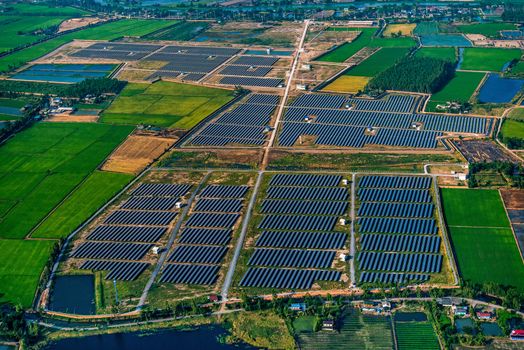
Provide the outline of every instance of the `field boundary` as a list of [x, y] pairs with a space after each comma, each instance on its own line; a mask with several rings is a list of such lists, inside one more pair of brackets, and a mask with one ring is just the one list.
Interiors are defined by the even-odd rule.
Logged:
[[518, 238], [514, 230], [512, 222], [508, 212], [508, 209], [500, 191], [499, 189], [498, 191], [499, 195], [503, 204], [504, 210], [510, 224], [509, 225], [511, 229], [515, 243], [520, 254], [521, 258], [524, 264], [524, 257], [523, 252], [519, 243]]

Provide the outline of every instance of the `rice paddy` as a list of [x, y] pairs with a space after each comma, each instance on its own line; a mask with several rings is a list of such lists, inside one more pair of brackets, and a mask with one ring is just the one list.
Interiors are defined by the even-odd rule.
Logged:
[[510, 62], [515, 59], [519, 60], [523, 52], [519, 49], [488, 48], [464, 48], [463, 61], [461, 65], [461, 70], [467, 70], [490, 71], [499, 72]]
[[387, 37], [396, 36], [394, 35], [407, 36], [411, 36], [416, 26], [417, 25], [413, 23], [411, 24], [388, 24], [386, 28], [383, 33], [383, 36]]
[[361, 76], [357, 76], [343, 75], [338, 78], [327, 86], [323, 88], [323, 91], [341, 93], [356, 93], [360, 91], [363, 91], [370, 79], [369, 77]]
[[346, 75], [354, 76], [358, 76], [373, 77], [378, 74], [391, 67], [401, 59], [406, 56], [410, 49], [405, 48], [401, 48], [385, 47], [376, 52], [358, 65], [347, 72]]
[[182, 129], [189, 129], [233, 98], [233, 91], [229, 90], [184, 84], [159, 81], [153, 84], [146, 84], [136, 83], [127, 85], [111, 106], [102, 113], [101, 121], [105, 123], [135, 125], [139, 124], [152, 125]]

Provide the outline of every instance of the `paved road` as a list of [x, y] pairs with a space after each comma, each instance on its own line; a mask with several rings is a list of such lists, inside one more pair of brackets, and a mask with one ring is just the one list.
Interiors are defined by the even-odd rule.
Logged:
[[356, 217], [355, 210], [355, 193], [356, 183], [355, 185], [356, 178], [356, 174], [354, 173], [352, 174], [351, 193], [351, 209], [350, 214], [351, 218], [350, 233], [351, 231], [350, 250], [350, 254], [351, 258], [350, 263], [350, 279], [352, 284], [356, 286], [355, 262], [356, 255], [356, 251], [355, 224]]

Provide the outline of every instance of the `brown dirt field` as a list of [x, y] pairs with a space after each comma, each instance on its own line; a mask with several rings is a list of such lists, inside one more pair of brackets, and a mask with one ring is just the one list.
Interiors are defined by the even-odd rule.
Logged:
[[55, 115], [46, 120], [49, 122], [71, 122], [90, 123], [94, 123], [98, 121], [99, 116], [95, 115], [76, 115], [63, 114], [59, 115]]
[[501, 189], [500, 192], [504, 201], [506, 208], [511, 209], [524, 209], [524, 191], [522, 190], [515, 190]]
[[62, 22], [59, 27], [58, 32], [59, 33], [69, 30], [80, 28], [85, 26], [103, 21], [103, 19], [95, 17], [87, 17], [83, 18], [73, 18]]
[[177, 139], [169, 138], [165, 138], [153, 136], [131, 135], [126, 140], [109, 158], [102, 167], [102, 170], [116, 172], [136, 174], [142, 170], [148, 165], [163, 154], [167, 148], [174, 144]]

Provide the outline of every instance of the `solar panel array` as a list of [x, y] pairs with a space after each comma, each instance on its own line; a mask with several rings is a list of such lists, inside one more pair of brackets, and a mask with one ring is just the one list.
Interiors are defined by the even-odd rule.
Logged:
[[149, 262], [141, 261], [168, 230], [169, 226], [177, 216], [176, 203], [190, 191], [191, 185], [161, 183], [141, 183], [137, 188], [130, 192], [130, 197], [121, 204], [118, 209], [111, 212], [102, 223], [95, 227], [86, 237], [86, 241], [78, 245], [71, 254], [71, 258], [85, 259], [79, 267], [83, 269], [109, 271], [105, 279], [134, 280], [149, 266]]
[[226, 85], [243, 86], [264, 87], [271, 88], [282, 87], [283, 79], [277, 78], [271, 78], [251, 77], [229, 76], [225, 76], [220, 79], [219, 83]]
[[240, 217], [245, 198], [249, 190], [249, 186], [225, 185], [208, 185], [196, 196], [196, 202], [188, 219], [185, 223], [178, 237], [173, 250], [169, 257], [161, 275], [160, 282], [180, 284], [195, 284], [210, 285], [216, 282], [220, 268], [220, 264], [226, 254], [232, 237], [233, 229]]
[[98, 58], [113, 59], [123, 61], [132, 61], [141, 59], [162, 47], [161, 45], [144, 44], [124, 43], [106, 42], [108, 43], [95, 43], [84, 49], [79, 50], [72, 54], [73, 57], [92, 58]]
[[190, 140], [189, 144], [193, 145], [212, 146], [224, 146], [229, 144], [248, 145], [261, 145], [265, 142], [267, 134], [267, 127], [270, 123], [272, 115], [279, 101], [279, 96], [266, 94], [251, 94], [245, 102], [239, 104], [231, 111], [222, 114], [219, 118], [204, 126], [201, 130], [197, 131], [195, 136]]
[[262, 218], [257, 228], [262, 230], [255, 243], [255, 249], [248, 262], [248, 270], [241, 279], [240, 286], [251, 287], [294, 289], [309, 289], [317, 281], [338, 281], [341, 276], [340, 272], [331, 269], [337, 250], [343, 248], [347, 238], [347, 233], [334, 231], [337, 221], [347, 213], [349, 193], [347, 188], [341, 186], [343, 177], [336, 175], [325, 175], [277, 174], [270, 179], [265, 198], [263, 199], [260, 212]]
[[488, 134], [491, 123], [490, 118], [415, 113], [416, 107], [420, 102], [420, 98], [408, 95], [387, 95], [380, 99], [375, 100], [356, 98], [347, 98], [341, 95], [315, 94], [305, 94], [294, 100], [286, 110], [279, 136], [279, 144], [286, 147], [290, 147], [298, 143], [303, 143], [302, 136], [313, 137], [315, 144], [319, 145], [360, 148], [371, 145], [418, 148], [436, 148], [438, 144], [438, 138], [447, 132], [460, 133]]
[[220, 81], [221, 84], [232, 85], [256, 86], [267, 87], [276, 87], [282, 84], [282, 79], [270, 78], [263, 78], [272, 70], [272, 66], [278, 61], [278, 57], [267, 57], [243, 55], [238, 57], [230, 64], [225, 66], [219, 73], [220, 75], [224, 76]]
[[206, 74], [211, 72], [227, 61], [240, 50], [232, 48], [212, 47], [186, 46], [174, 45], [176, 46], [166, 46], [144, 59], [150, 61], [163, 61], [167, 63], [148, 77], [148, 79], [153, 79], [159, 77], [177, 78], [192, 81], [197, 81], [203, 78]]
[[360, 283], [407, 283], [427, 281], [432, 273], [440, 273], [442, 264], [442, 256], [440, 252], [441, 238], [437, 235], [438, 229], [434, 216], [434, 207], [430, 190], [432, 181], [430, 177], [396, 176], [380, 176], [370, 175], [359, 178], [357, 196], [360, 201], [360, 206], [357, 213], [360, 236], [359, 240], [360, 252], [357, 259], [359, 268], [361, 272]]

